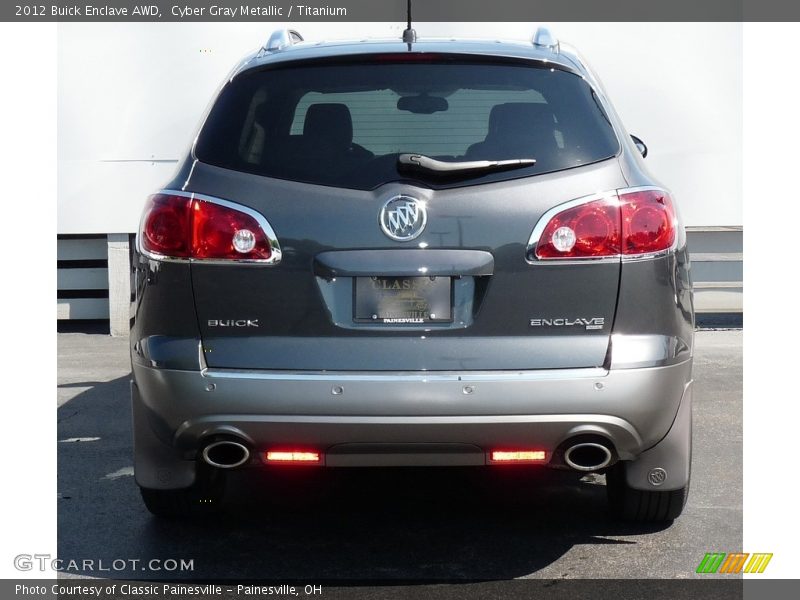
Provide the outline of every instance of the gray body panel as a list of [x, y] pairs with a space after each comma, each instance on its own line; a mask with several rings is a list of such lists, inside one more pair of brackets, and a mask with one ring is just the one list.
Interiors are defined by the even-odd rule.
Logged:
[[[527, 240], [538, 219], [553, 206], [586, 194], [588, 190], [614, 190], [626, 186], [616, 159], [568, 171], [483, 185], [437, 191], [395, 181], [372, 191], [350, 190], [278, 180], [230, 171], [197, 163], [185, 190], [223, 197], [266, 214], [281, 242], [284, 259], [274, 267], [238, 267], [194, 264], [191, 268], [195, 302], [209, 366], [224, 368], [397, 370], [402, 369], [522, 369], [602, 366], [606, 354], [610, 328], [588, 332], [579, 328], [530, 329], [529, 320], [536, 317], [600, 317], [610, 324], [614, 319], [620, 262], [576, 265], [528, 264], [524, 259]], [[338, 326], [340, 315], [350, 315], [352, 282], [347, 276], [336, 278], [340, 294], [314, 273], [313, 262], [337, 249], [339, 269], [362, 269], [359, 258], [348, 251], [421, 248], [431, 249], [466, 249], [493, 253], [493, 272], [483, 295], [470, 288], [454, 300], [462, 300], [465, 318], [448, 325], [404, 328]], [[414, 196], [428, 203], [428, 224], [424, 233], [412, 242], [393, 242], [375, 224], [383, 202], [399, 194]], [[232, 318], [259, 319], [259, 331], [208, 328], [208, 320]], [[474, 267], [463, 262], [459, 266], [463, 279], [473, 279]], [[332, 345], [343, 343], [341, 355], [332, 357]], [[589, 295], [575, 289], [577, 281], [593, 294]], [[298, 218], [298, 211], [309, 211], [309, 218]], [[343, 338], [358, 337], [358, 344]], [[417, 333], [426, 334], [422, 344]], [[247, 290], [244, 294], [224, 291]]]

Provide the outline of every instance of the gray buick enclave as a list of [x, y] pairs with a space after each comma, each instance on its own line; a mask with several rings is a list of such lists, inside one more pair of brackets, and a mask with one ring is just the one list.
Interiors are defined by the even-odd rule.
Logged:
[[627, 134], [597, 78], [578, 54], [541, 27], [530, 43], [413, 39], [309, 44], [294, 31], [277, 31], [265, 46], [239, 64], [226, 79], [173, 179], [146, 201], [134, 255], [136, 302], [131, 341], [135, 476], [149, 511], [165, 517], [197, 512], [219, 505], [229, 469], [431, 466], [548, 467], [606, 474], [610, 509], [621, 518], [643, 521], [674, 520], [685, 506], [690, 477], [693, 311], [686, 238], [674, 198], [643, 168], [644, 143]]

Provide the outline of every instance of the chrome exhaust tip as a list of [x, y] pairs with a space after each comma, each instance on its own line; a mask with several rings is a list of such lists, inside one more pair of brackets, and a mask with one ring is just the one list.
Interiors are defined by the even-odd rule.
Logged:
[[224, 469], [232, 469], [240, 466], [246, 463], [250, 457], [250, 451], [244, 444], [230, 440], [222, 440], [206, 445], [202, 451], [202, 457], [205, 463], [213, 467]]
[[606, 446], [602, 444], [593, 442], [583, 442], [571, 446], [564, 452], [564, 460], [568, 466], [576, 470], [586, 472], [599, 470], [607, 466], [612, 462], [613, 456], [611, 450]]

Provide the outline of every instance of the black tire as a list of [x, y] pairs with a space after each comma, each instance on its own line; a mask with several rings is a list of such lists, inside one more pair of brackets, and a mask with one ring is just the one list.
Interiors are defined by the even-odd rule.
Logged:
[[224, 473], [217, 472], [212, 474], [204, 474], [203, 478], [190, 488], [167, 490], [144, 488], [140, 488], [140, 492], [145, 505], [150, 513], [158, 517], [175, 519], [176, 518], [201, 517], [205, 515], [214, 514], [220, 511], [225, 488]]
[[625, 473], [625, 462], [619, 462], [608, 470], [606, 477], [607, 481], [607, 492], [610, 512], [617, 518], [627, 521], [643, 523], [654, 523], [671, 521], [677, 518], [682, 512], [688, 498], [689, 484], [685, 487], [677, 490], [667, 491], [646, 491], [634, 489], [627, 485]]

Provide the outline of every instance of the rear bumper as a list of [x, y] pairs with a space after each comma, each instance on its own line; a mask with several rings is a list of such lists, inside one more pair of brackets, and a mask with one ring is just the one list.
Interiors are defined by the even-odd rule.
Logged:
[[365, 373], [329, 373], [213, 370], [181, 371], [134, 365], [133, 392], [137, 482], [145, 487], [182, 487], [192, 483], [197, 452], [212, 435], [234, 435], [249, 443], [258, 462], [259, 451], [281, 447], [310, 448], [323, 452], [326, 466], [412, 465], [486, 465], [489, 450], [516, 447], [546, 449], [548, 458], [568, 438], [586, 433], [608, 438], [621, 460], [632, 460], [661, 441], [670, 430], [691, 378], [691, 360], [670, 366], [623, 370], [581, 369], [507, 372]]

